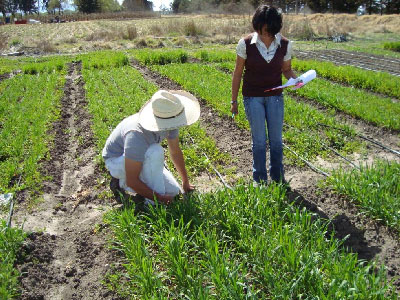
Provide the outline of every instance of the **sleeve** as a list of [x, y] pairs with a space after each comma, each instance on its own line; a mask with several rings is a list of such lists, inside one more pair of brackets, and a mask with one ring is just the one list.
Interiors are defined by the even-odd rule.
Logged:
[[168, 132], [167, 139], [174, 139], [178, 137], [179, 135], [179, 129], [174, 129], [176, 130], [171, 130]]
[[285, 55], [283, 60], [286, 61], [291, 59], [292, 53], [292, 43], [293, 42], [289, 41], [287, 46], [287, 50], [286, 55]]
[[246, 48], [246, 44], [243, 38], [241, 39], [240, 39], [237, 45], [236, 50], [236, 54], [244, 59], [247, 59]]
[[145, 157], [145, 153], [148, 147], [148, 145], [144, 137], [140, 133], [133, 131], [126, 133], [124, 144], [124, 156], [132, 160], [140, 162], [143, 162]]

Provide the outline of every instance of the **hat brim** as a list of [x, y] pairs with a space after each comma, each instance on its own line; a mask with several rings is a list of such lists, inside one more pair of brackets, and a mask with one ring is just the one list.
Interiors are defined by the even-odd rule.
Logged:
[[194, 96], [187, 92], [178, 90], [169, 90], [170, 93], [179, 98], [184, 108], [182, 112], [177, 116], [172, 118], [164, 119], [156, 117], [153, 113], [152, 104], [151, 106], [152, 100], [151, 98], [142, 108], [139, 113], [139, 122], [142, 127], [147, 130], [152, 131], [158, 131], [171, 130], [175, 129], [195, 123], [199, 119], [200, 115], [200, 106], [198, 100]]

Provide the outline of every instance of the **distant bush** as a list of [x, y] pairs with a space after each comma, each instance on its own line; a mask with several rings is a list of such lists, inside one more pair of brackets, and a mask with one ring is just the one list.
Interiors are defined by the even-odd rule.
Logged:
[[384, 49], [400, 52], [400, 41], [398, 42], [390, 42], [384, 43]]

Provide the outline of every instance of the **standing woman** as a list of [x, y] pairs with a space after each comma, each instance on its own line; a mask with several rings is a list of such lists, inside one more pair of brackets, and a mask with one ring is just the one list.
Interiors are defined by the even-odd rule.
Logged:
[[287, 78], [297, 78], [291, 68], [291, 42], [279, 33], [282, 27], [282, 15], [275, 7], [261, 5], [256, 10], [253, 16], [252, 23], [255, 32], [240, 40], [236, 48], [237, 56], [235, 69], [233, 74], [231, 110], [233, 114], [238, 114], [237, 98], [244, 69], [243, 85], [242, 90], [246, 115], [251, 127], [253, 159], [253, 180], [257, 183], [267, 183], [266, 156], [266, 122], [267, 126], [270, 151], [270, 176], [273, 181], [280, 182], [285, 182], [283, 164], [283, 152], [282, 133], [284, 110], [284, 105], [282, 89], [265, 92], [267, 90], [282, 85], [282, 74]]

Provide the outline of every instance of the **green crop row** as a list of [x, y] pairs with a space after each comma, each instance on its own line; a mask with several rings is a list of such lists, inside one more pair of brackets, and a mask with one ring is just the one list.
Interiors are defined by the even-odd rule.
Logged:
[[17, 255], [19, 254], [21, 245], [24, 240], [26, 235], [21, 229], [15, 228], [8, 228], [4, 220], [0, 220], [0, 299], [13, 299], [17, 297], [19, 293], [18, 285], [18, 281], [19, 273], [14, 267], [14, 263], [16, 262]]
[[100, 69], [107, 69], [117, 67], [121, 67], [129, 64], [129, 60], [127, 56], [122, 52], [110, 51], [99, 51], [94, 53], [77, 55], [76, 60], [82, 61], [82, 68], [87, 70]]
[[[298, 103], [289, 97], [285, 96], [285, 123], [291, 126], [284, 131], [284, 139], [288, 144], [292, 145], [297, 153], [309, 159], [315, 158], [318, 155], [327, 155], [327, 148], [323, 145], [328, 145], [340, 151], [348, 152], [353, 150], [360, 145], [356, 142], [352, 141], [340, 132], [328, 128], [322, 128], [317, 124], [321, 123], [333, 125], [345, 129], [350, 138], [354, 131], [347, 126], [337, 123], [333, 117], [334, 113], [333, 111], [326, 114], [321, 113], [309, 106], [302, 103]], [[185, 89], [204, 99], [222, 115], [230, 117], [231, 76], [218, 70], [213, 66], [197, 64], [172, 64], [163, 66], [152, 66], [154, 70], [180, 84]], [[245, 115], [243, 106], [240, 100], [239, 111], [239, 115], [234, 119], [241, 128], [249, 128]], [[293, 155], [289, 151], [286, 156], [290, 160], [289, 163], [299, 163]]]
[[[387, 73], [364, 70], [351, 66], [338, 66], [333, 63], [314, 60], [306, 60], [292, 59], [292, 68], [301, 72], [312, 69], [316, 70], [318, 76], [342, 83], [351, 85], [355, 87], [367, 89], [393, 97], [400, 98], [400, 78]], [[228, 62], [228, 64], [224, 66], [233, 72], [233, 66], [229, 62], [234, 62], [236, 59], [235, 51], [217, 50], [203, 50], [194, 52], [193, 56], [205, 62]]]
[[163, 65], [173, 63], [184, 63], [188, 60], [188, 55], [186, 51], [180, 50], [167, 50], [167, 51], [163, 49], [159, 50], [153, 50], [149, 51], [147, 48], [143, 50], [135, 50], [130, 52], [131, 56], [132, 55], [143, 64], [148, 65]]
[[386, 44], [385, 42], [383, 48], [389, 50], [400, 52], [400, 42], [387, 42]]
[[40, 190], [40, 184], [43, 178], [39, 170], [38, 163], [43, 160], [48, 158], [48, 144], [52, 141], [52, 137], [48, 135], [48, 130], [52, 123], [58, 116], [59, 112], [58, 105], [63, 93], [62, 90], [65, 80], [62, 73], [55, 73], [53, 74], [43, 74], [39, 76], [25, 75], [19, 75], [11, 79], [6, 80], [0, 83], [0, 165], [2, 173], [0, 177], [0, 193], [19, 191], [28, 188], [36, 190]]
[[194, 52], [193, 56], [198, 59], [199, 59], [204, 62], [220, 62], [235, 61], [236, 59], [236, 55], [235, 51], [219, 50], [202, 50]]
[[393, 162], [379, 162], [372, 166], [365, 166], [358, 170], [354, 169], [351, 173], [340, 170], [333, 173], [332, 176], [327, 178], [327, 183], [336, 191], [341, 194], [346, 195], [349, 200], [359, 206], [371, 216], [400, 231], [400, 227], [400, 164]]
[[[122, 119], [139, 111], [141, 107], [158, 89], [155, 85], [145, 80], [137, 70], [126, 66], [126, 67], [103, 70], [83, 70], [83, 75], [85, 82], [86, 95], [89, 101], [89, 109], [94, 117], [94, 123], [93, 128], [94, 132], [97, 137], [97, 145], [99, 154], [109, 134]], [[229, 158], [225, 155], [221, 154], [217, 149], [214, 142], [211, 138], [207, 137], [204, 130], [197, 124], [183, 128], [180, 135], [182, 147], [189, 174], [192, 175], [197, 174], [209, 168], [210, 163], [219, 164]], [[211, 161], [208, 161], [202, 154], [204, 151]], [[190, 136], [194, 139], [196, 146], [193, 145]]]
[[[359, 89], [343, 86], [323, 79], [317, 78], [311, 82], [305, 87], [294, 91], [290, 89], [285, 90], [290, 94], [303, 96], [309, 99], [315, 100], [325, 106], [334, 108], [377, 125], [391, 129], [400, 130], [400, 105], [388, 98], [384, 98]], [[219, 68], [231, 71], [235, 68], [233, 62], [226, 62], [217, 65]]]
[[42, 73], [49, 73], [56, 72], [65, 71], [65, 67], [66, 63], [72, 61], [72, 57], [60, 56], [61, 57], [35, 58], [14, 59], [4, 58], [0, 58], [0, 74], [7, 73], [14, 71], [21, 70], [25, 74], [30, 74], [32, 75]]
[[124, 266], [125, 272], [119, 275], [125, 278], [126, 285], [122, 288], [117, 275], [111, 287], [122, 294], [141, 299], [342, 299], [396, 299], [396, 295], [387, 281], [384, 268], [364, 261], [359, 261], [356, 254], [345, 252], [340, 246], [340, 242], [327, 233], [327, 223], [317, 219], [305, 210], [301, 210], [287, 201], [284, 190], [279, 186], [271, 185], [267, 188], [256, 189], [238, 184], [234, 191], [226, 189], [211, 194], [195, 195], [182, 202], [175, 203], [167, 209], [159, 206], [152, 209], [146, 214], [135, 215], [132, 209], [126, 208], [121, 212], [111, 212], [106, 217], [106, 221], [114, 231], [114, 247], [125, 255], [127, 262]]
[[316, 70], [317, 74], [322, 77], [359, 88], [369, 89], [369, 90], [400, 99], [400, 78], [384, 72], [379, 72], [364, 70], [351, 66], [337, 66], [333, 63], [329, 62], [324, 62], [313, 60], [304, 60], [292, 59], [292, 66], [295, 70], [302, 71], [306, 71], [312, 69]]

